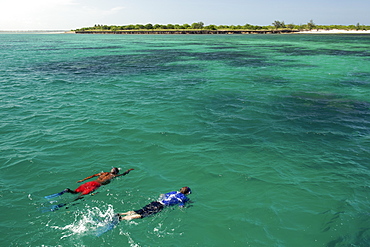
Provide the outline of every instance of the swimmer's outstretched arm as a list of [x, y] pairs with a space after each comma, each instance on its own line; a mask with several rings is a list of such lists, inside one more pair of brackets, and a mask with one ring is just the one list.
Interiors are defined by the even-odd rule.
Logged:
[[77, 181], [77, 183], [79, 183], [92, 178], [98, 176], [99, 176], [103, 173], [97, 173], [99, 174], [95, 174], [91, 176], [85, 178], [81, 180]]
[[127, 175], [131, 170], [135, 170], [133, 169], [128, 169], [128, 170], [121, 174], [115, 176], [117, 177]]

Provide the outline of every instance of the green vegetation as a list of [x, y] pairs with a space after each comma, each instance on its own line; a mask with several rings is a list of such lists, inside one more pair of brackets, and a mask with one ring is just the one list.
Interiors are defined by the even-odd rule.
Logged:
[[190, 24], [169, 24], [165, 25], [159, 24], [148, 24], [144, 25], [140, 24], [132, 25], [119, 26], [113, 25], [96, 25], [93, 27], [87, 27], [74, 30], [75, 31], [115, 31], [138, 30], [136, 31], [145, 30], [253, 30], [251, 31], [260, 30], [300, 30], [298, 31], [307, 30], [311, 30], [315, 29], [328, 30], [338, 29], [343, 30], [370, 30], [370, 26], [362, 25], [359, 22], [355, 25], [317, 25], [311, 20], [306, 24], [302, 24], [298, 25], [294, 24], [287, 24], [283, 21], [279, 21], [275, 20], [272, 25], [266, 26], [261, 26], [248, 24], [242, 25], [211, 25], [205, 26], [203, 22], [199, 22]]

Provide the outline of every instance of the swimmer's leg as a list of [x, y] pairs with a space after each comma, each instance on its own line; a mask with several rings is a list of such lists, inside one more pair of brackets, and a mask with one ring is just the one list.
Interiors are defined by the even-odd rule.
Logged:
[[[118, 218], [121, 220], [129, 220], [142, 218], [143, 217], [139, 214], [138, 214], [134, 211], [129, 211], [125, 213], [117, 214], [121, 217]], [[123, 217], [119, 215], [127, 215]]]
[[62, 191], [61, 192], [46, 196], [43, 198], [49, 199], [59, 196], [63, 195], [65, 193], [78, 193], [74, 191], [73, 191], [68, 188]]
[[80, 193], [73, 201], [77, 201], [78, 200], [83, 199], [83, 194]]
[[68, 188], [63, 191], [66, 193], [78, 194], [80, 192], [77, 192]]
[[136, 212], [134, 211], [130, 211], [123, 213], [119, 213], [119, 215], [129, 215], [136, 214]]

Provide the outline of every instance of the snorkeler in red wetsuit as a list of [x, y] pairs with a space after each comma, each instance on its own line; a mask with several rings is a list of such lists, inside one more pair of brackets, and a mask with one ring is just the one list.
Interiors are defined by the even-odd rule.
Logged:
[[116, 177], [123, 176], [127, 174], [132, 170], [135, 170], [133, 169], [129, 169], [123, 173], [119, 175], [119, 169], [115, 167], [109, 172], [101, 172], [85, 178], [81, 180], [77, 181], [79, 183], [92, 178], [94, 177], [98, 177], [96, 180], [85, 183], [81, 185], [76, 189], [72, 190], [68, 188], [63, 191], [64, 192], [75, 194], [80, 194], [78, 198], [78, 199], [82, 197], [84, 195], [86, 195], [94, 191], [103, 185], [109, 184], [112, 179]]

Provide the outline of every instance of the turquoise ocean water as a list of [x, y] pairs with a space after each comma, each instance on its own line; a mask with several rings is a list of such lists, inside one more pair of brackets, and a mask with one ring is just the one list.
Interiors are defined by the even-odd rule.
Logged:
[[[266, 246], [370, 246], [370, 36], [364, 35], [187, 35], [131, 35], [17, 34], [0, 34], [0, 132], [1, 136], [0, 221], [0, 246]], [[137, 209], [158, 198], [159, 194], [179, 189], [183, 186], [192, 187], [191, 204], [186, 208], [168, 208], [153, 217], [122, 223], [100, 237], [92, 235], [102, 219], [114, 213]], [[110, 170], [114, 165], [122, 169], [135, 168], [132, 172], [99, 189], [98, 193], [54, 212], [43, 212], [51, 205], [70, 202], [74, 197], [68, 194], [48, 201], [44, 196], [69, 188], [77, 189], [77, 181], [98, 172]]]

